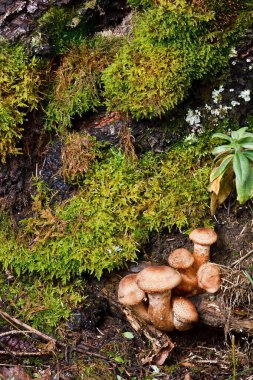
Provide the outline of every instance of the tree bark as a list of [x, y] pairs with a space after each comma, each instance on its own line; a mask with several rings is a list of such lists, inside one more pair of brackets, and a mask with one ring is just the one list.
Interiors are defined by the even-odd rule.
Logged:
[[27, 36], [34, 28], [34, 21], [44, 12], [51, 6], [55, 4], [58, 5], [69, 4], [72, 0], [16, 0], [1, 0], [0, 5], [0, 36], [1, 36], [11, 41], [15, 41], [23, 36]]
[[200, 322], [210, 326], [224, 328], [225, 332], [232, 331], [239, 333], [248, 334], [253, 336], [253, 313], [242, 308], [230, 309], [225, 307], [222, 303], [217, 300], [211, 300], [209, 294], [203, 294], [191, 298], [191, 300], [195, 305], [197, 309], [199, 314], [199, 318]]
[[[37, 23], [37, 19], [43, 15], [50, 7], [54, 6], [67, 8], [71, 9], [75, 8], [82, 16], [88, 18], [86, 19], [94, 18], [94, 24], [97, 30], [101, 30], [108, 27], [114, 27], [120, 23], [129, 12], [130, 8], [127, 4], [126, 0], [113, 1], [107, 0], [96, 0], [92, 1], [74, 0], [0, 0], [0, 36], [12, 42], [20, 40], [22, 41], [31, 48], [32, 43], [31, 38], [36, 31], [39, 34], [47, 34], [45, 30], [41, 30]], [[37, 52], [30, 51], [34, 54], [44, 55], [48, 54], [50, 49], [46, 46]], [[44, 42], [46, 45], [51, 42]]]

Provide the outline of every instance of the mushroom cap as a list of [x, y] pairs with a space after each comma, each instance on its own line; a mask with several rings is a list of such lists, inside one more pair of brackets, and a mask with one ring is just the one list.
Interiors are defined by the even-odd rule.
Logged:
[[194, 258], [191, 252], [184, 248], [178, 248], [171, 253], [168, 259], [168, 262], [171, 267], [177, 269], [186, 269], [192, 266], [194, 262]]
[[156, 267], [151, 266], [144, 269], [137, 275], [137, 285], [144, 291], [148, 293], [161, 293], [170, 290], [178, 285], [181, 281], [181, 277], [180, 273], [173, 269], [167, 266], [154, 266]]
[[118, 291], [118, 298], [120, 303], [131, 306], [135, 305], [141, 302], [145, 297], [145, 292], [139, 288], [136, 282], [136, 280], [137, 274], [129, 274], [122, 278], [119, 284]]
[[172, 310], [175, 318], [182, 323], [185, 324], [193, 323], [198, 321], [198, 313], [195, 306], [194, 305], [189, 299], [182, 297], [173, 297], [172, 302]]
[[215, 293], [219, 290], [220, 286], [220, 269], [216, 264], [212, 263], [209, 262], [209, 263], [202, 264], [198, 270], [197, 275], [199, 287], [200, 287], [210, 293]]
[[217, 235], [213, 229], [209, 228], [197, 228], [190, 233], [189, 238], [195, 243], [202, 245], [211, 245], [217, 241]]

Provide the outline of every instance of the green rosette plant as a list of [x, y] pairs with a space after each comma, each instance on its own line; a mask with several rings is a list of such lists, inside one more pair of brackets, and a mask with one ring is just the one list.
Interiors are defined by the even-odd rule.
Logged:
[[243, 127], [236, 131], [231, 131], [231, 136], [221, 133], [215, 133], [212, 137], [227, 141], [227, 144], [216, 147], [212, 152], [216, 156], [214, 160], [214, 167], [210, 176], [210, 186], [209, 190], [211, 193], [211, 213], [214, 214], [217, 206], [224, 202], [235, 187], [237, 194], [237, 199], [241, 205], [253, 196], [253, 133], [248, 132], [248, 127]]

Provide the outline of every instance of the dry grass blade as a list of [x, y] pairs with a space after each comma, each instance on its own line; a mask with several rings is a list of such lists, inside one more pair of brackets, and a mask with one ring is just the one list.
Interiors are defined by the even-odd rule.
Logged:
[[242, 270], [234, 269], [236, 268], [221, 267], [221, 275], [222, 279], [221, 286], [221, 291], [219, 292], [218, 299], [220, 301], [227, 307], [230, 309], [233, 309], [237, 307], [242, 307], [248, 311], [248, 312], [253, 314], [252, 304], [253, 302], [253, 289], [251, 283], [249, 279]]

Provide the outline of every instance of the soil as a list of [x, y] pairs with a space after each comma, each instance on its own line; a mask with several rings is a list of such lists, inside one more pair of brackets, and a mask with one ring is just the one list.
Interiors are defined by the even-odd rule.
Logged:
[[[195, 328], [187, 332], [180, 332], [176, 331], [168, 334], [175, 346], [164, 365], [160, 367], [150, 365], [142, 366], [141, 359], [149, 352], [149, 345], [146, 339], [141, 335], [136, 333], [118, 308], [111, 304], [102, 296], [103, 289], [106, 283], [115, 276], [119, 278], [130, 272], [136, 272], [142, 269], [147, 261], [160, 264], [166, 264], [168, 253], [174, 249], [182, 246], [191, 249], [192, 245], [187, 235], [179, 232], [169, 233], [165, 231], [160, 235], [154, 234], [142, 254], [142, 260], [138, 263], [129, 265], [128, 271], [118, 272], [104, 276], [101, 281], [90, 280], [89, 287], [91, 289], [89, 299], [90, 306], [83, 310], [78, 311], [79, 318], [75, 318], [76, 325], [69, 326], [79, 340], [77, 345], [83, 347], [87, 345], [100, 352], [114, 352], [114, 359], [118, 355], [124, 359], [125, 364], [119, 364], [118, 368], [112, 368], [113, 378], [120, 375], [124, 379], [149, 379], [170, 379], [179, 380], [183, 379], [210, 380], [218, 379], [223, 380], [232, 379], [232, 359], [231, 334], [227, 335], [223, 329], [213, 328], [199, 323]], [[227, 209], [219, 210], [215, 227], [219, 237], [217, 244], [212, 248], [212, 261], [225, 265], [230, 265], [238, 259], [253, 249], [252, 234], [253, 215], [251, 209], [251, 202], [246, 208], [232, 208], [229, 213]], [[237, 379], [251, 380], [253, 372], [253, 339], [249, 337], [237, 334], [235, 346]], [[252, 274], [252, 256], [241, 262], [240, 267], [246, 269]], [[123, 332], [133, 332], [134, 339], [125, 339]], [[100, 379], [107, 379], [106, 375]]]

